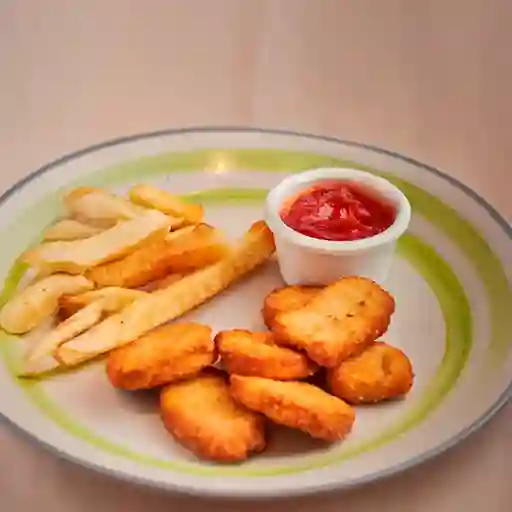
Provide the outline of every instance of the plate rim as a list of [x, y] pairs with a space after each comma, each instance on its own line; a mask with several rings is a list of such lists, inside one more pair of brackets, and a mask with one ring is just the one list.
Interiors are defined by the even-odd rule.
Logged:
[[[439, 169], [400, 153], [369, 144], [335, 137], [291, 130], [237, 126], [194, 126], [183, 128], [171, 128], [135, 134], [106, 140], [63, 155], [38, 168], [13, 184], [0, 195], [0, 206], [18, 191], [35, 179], [56, 167], [83, 156], [106, 148], [146, 139], [166, 136], [207, 133], [237, 133], [277, 135], [317, 140], [364, 149], [402, 160], [439, 177], [460, 190], [485, 209], [492, 219], [497, 223], [508, 238], [512, 240], [512, 226], [498, 210], [470, 187]], [[422, 454], [369, 475], [339, 483], [315, 484], [287, 491], [286, 497], [307, 495], [337, 491], [357, 487], [371, 482], [375, 482], [410, 469], [436, 457], [463, 441], [486, 425], [498, 413], [502, 410], [512, 397], [512, 380], [505, 390], [485, 412], [471, 424], [449, 439]], [[170, 482], [159, 482], [140, 476], [131, 475], [81, 459], [64, 451], [40, 438], [6, 416], [0, 410], [0, 422], [9, 426], [46, 450], [66, 460], [104, 475], [111, 476], [123, 481], [189, 495], [234, 499], [267, 499], [273, 497], [283, 497], [279, 490], [230, 491], [210, 489], [184, 488]]]

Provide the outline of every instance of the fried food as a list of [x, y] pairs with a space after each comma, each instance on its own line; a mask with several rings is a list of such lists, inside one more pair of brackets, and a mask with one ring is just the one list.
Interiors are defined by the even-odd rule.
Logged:
[[99, 299], [80, 310], [40, 338], [34, 346], [30, 349], [25, 358], [22, 371], [20, 376], [35, 376], [43, 374], [60, 366], [53, 356], [53, 351], [62, 344], [88, 329], [99, 322], [102, 318], [105, 311], [103, 299]]
[[169, 228], [168, 217], [157, 211], [148, 211], [143, 215], [139, 216], [132, 220], [121, 222], [113, 227], [83, 240], [47, 242], [28, 251], [22, 255], [21, 260], [32, 266], [56, 272], [80, 273], [94, 266], [122, 257], [138, 247], [151, 236], [159, 232], [167, 232]]
[[166, 214], [176, 217], [183, 218], [185, 224], [200, 224], [203, 220], [204, 213], [202, 205], [185, 202], [180, 197], [148, 184], [140, 184], [133, 187], [129, 192], [130, 198], [133, 203], [158, 210]]
[[82, 293], [78, 295], [65, 295], [59, 298], [59, 305], [58, 316], [61, 321], [67, 319], [81, 309], [94, 302], [101, 300], [105, 312], [110, 313], [118, 312], [139, 298], [146, 296], [147, 292], [119, 287], [107, 287]]
[[361, 277], [345, 277], [324, 288], [303, 307], [290, 311], [280, 312], [275, 318], [272, 327], [278, 343], [305, 351], [312, 360], [322, 366], [335, 367], [345, 359], [363, 350], [386, 331], [395, 308], [394, 298], [371, 280]]
[[271, 333], [265, 332], [253, 332], [245, 330], [238, 329], [219, 332], [214, 338], [225, 369], [230, 374], [265, 377], [270, 379], [283, 380], [301, 379], [310, 376], [317, 370], [317, 366], [308, 359], [306, 355], [287, 348], [278, 346], [275, 342]]
[[[120, 221], [133, 220], [140, 216], [145, 214], [148, 210], [140, 206], [134, 204], [128, 200], [110, 193], [99, 188], [89, 187], [78, 187], [67, 193], [64, 197], [64, 202], [71, 216], [75, 219], [84, 223], [103, 228], [110, 228]], [[182, 220], [177, 218], [173, 219], [169, 218], [169, 226], [175, 227], [181, 224]]]
[[382, 342], [376, 342], [359, 354], [344, 361], [337, 367], [328, 371], [328, 379], [330, 390], [335, 395], [351, 404], [375, 403], [407, 394], [413, 385], [414, 374], [411, 363], [407, 356], [399, 349]]
[[271, 330], [275, 318], [280, 312], [289, 311], [305, 306], [323, 287], [315, 286], [309, 286], [295, 285], [293, 286], [288, 286], [274, 290], [265, 298], [262, 313], [263, 319], [267, 327]]
[[162, 326], [141, 337], [135, 341], [110, 353], [107, 359], [106, 371], [111, 384], [117, 388], [129, 390], [149, 389], [196, 375], [204, 368], [210, 365], [216, 361], [215, 346], [213, 341], [211, 328], [200, 324], [186, 323], [166, 325]]
[[260, 452], [266, 447], [265, 434], [265, 421], [262, 415], [256, 414], [237, 404], [230, 395], [228, 383], [222, 374], [212, 373], [205, 373], [197, 377], [166, 386], [161, 392], [160, 398], [161, 416], [166, 429], [175, 439], [194, 452], [197, 456], [219, 462], [233, 462], [246, 460], [252, 452]]
[[351, 431], [355, 418], [354, 409], [340, 399], [308, 383], [302, 382], [272, 380], [258, 377], [230, 375], [230, 391], [234, 399], [249, 409], [264, 415], [276, 423], [304, 431], [312, 437], [329, 441], [341, 440]]
[[216, 263], [188, 275], [164, 289], [155, 291], [137, 300], [119, 313], [108, 318], [85, 333], [64, 344], [57, 349], [55, 357], [65, 365], [75, 365], [133, 341], [154, 328], [171, 320], [175, 319], [210, 299], [263, 263], [272, 255], [275, 249], [273, 237], [264, 221], [254, 223], [235, 248], [232, 254]]
[[50, 226], [45, 232], [43, 238], [46, 241], [67, 241], [78, 240], [88, 238], [101, 232], [102, 228], [97, 227], [82, 223], [76, 220], [70, 219], [63, 219]]
[[153, 281], [163, 278], [172, 273], [186, 273], [207, 266], [227, 256], [231, 249], [221, 231], [205, 224], [201, 224], [181, 229], [161, 238], [152, 239], [122, 259], [98, 266], [90, 270], [87, 275], [99, 286], [115, 286], [131, 288], [143, 286]]
[[29, 332], [47, 318], [52, 316], [57, 311], [59, 297], [65, 294], [71, 294], [84, 292], [93, 288], [93, 283], [82, 276], [73, 276], [62, 274], [54, 274], [33, 283], [9, 300], [0, 311], [0, 325], [7, 332], [14, 334], [23, 334]]
[[182, 279], [186, 274], [176, 273], [178, 274], [170, 274], [163, 278], [149, 283], [143, 288], [148, 291], [153, 291], [166, 288], [170, 285]]

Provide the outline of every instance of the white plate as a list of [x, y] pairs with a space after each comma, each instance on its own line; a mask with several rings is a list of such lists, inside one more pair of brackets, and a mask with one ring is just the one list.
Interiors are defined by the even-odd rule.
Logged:
[[[64, 157], [39, 170], [4, 194], [0, 200], [0, 229], [4, 243], [0, 255], [0, 271], [5, 282], [2, 298], [8, 297], [19, 276], [13, 261], [60, 212], [59, 189], [81, 184], [98, 185], [122, 192], [136, 182], [149, 181], [178, 193], [190, 195], [205, 204], [209, 221], [236, 237], [262, 215], [262, 206], [267, 190], [289, 173], [317, 167], [345, 166], [370, 170], [391, 179], [408, 196], [414, 212], [409, 232], [401, 239], [388, 286], [397, 301], [397, 311], [385, 339], [404, 349], [414, 362], [416, 384], [407, 399], [357, 411], [355, 430], [346, 441], [327, 447], [292, 431], [276, 430], [266, 453], [240, 465], [215, 465], [198, 460], [168, 437], [159, 420], [155, 402], [150, 397], [119, 393], [108, 385], [101, 362], [72, 373], [37, 382], [25, 382], [14, 377], [20, 354], [20, 341], [2, 332], [0, 342], [0, 411], [4, 418], [59, 454], [103, 473], [159, 487], [207, 495], [244, 496], [292, 495], [342, 488], [374, 480], [416, 465], [454, 445], [491, 418], [511, 394], [512, 229], [486, 202], [466, 187], [434, 169], [396, 154], [359, 144], [308, 135], [263, 130], [195, 129], [154, 133], [108, 142]], [[188, 316], [215, 328], [262, 328], [259, 311], [264, 295], [281, 282], [274, 264]]]

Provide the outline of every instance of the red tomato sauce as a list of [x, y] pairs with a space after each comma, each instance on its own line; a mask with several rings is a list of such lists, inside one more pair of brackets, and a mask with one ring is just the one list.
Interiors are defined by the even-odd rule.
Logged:
[[350, 182], [336, 181], [317, 185], [301, 193], [290, 200], [281, 211], [281, 217], [284, 223], [296, 231], [312, 238], [333, 241], [352, 241], [371, 237], [386, 230], [394, 223], [396, 215], [394, 207], [365, 191], [364, 187]]

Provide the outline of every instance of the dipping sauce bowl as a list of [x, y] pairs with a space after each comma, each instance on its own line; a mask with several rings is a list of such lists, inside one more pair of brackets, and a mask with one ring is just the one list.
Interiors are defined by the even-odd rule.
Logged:
[[288, 176], [268, 193], [265, 209], [265, 219], [275, 238], [277, 256], [282, 277], [287, 284], [324, 285], [344, 276], [361, 276], [369, 278], [380, 284], [384, 283], [389, 273], [397, 240], [408, 228], [411, 217], [411, 207], [405, 195], [395, 186], [385, 179], [363, 171], [345, 168], [320, 168]]

